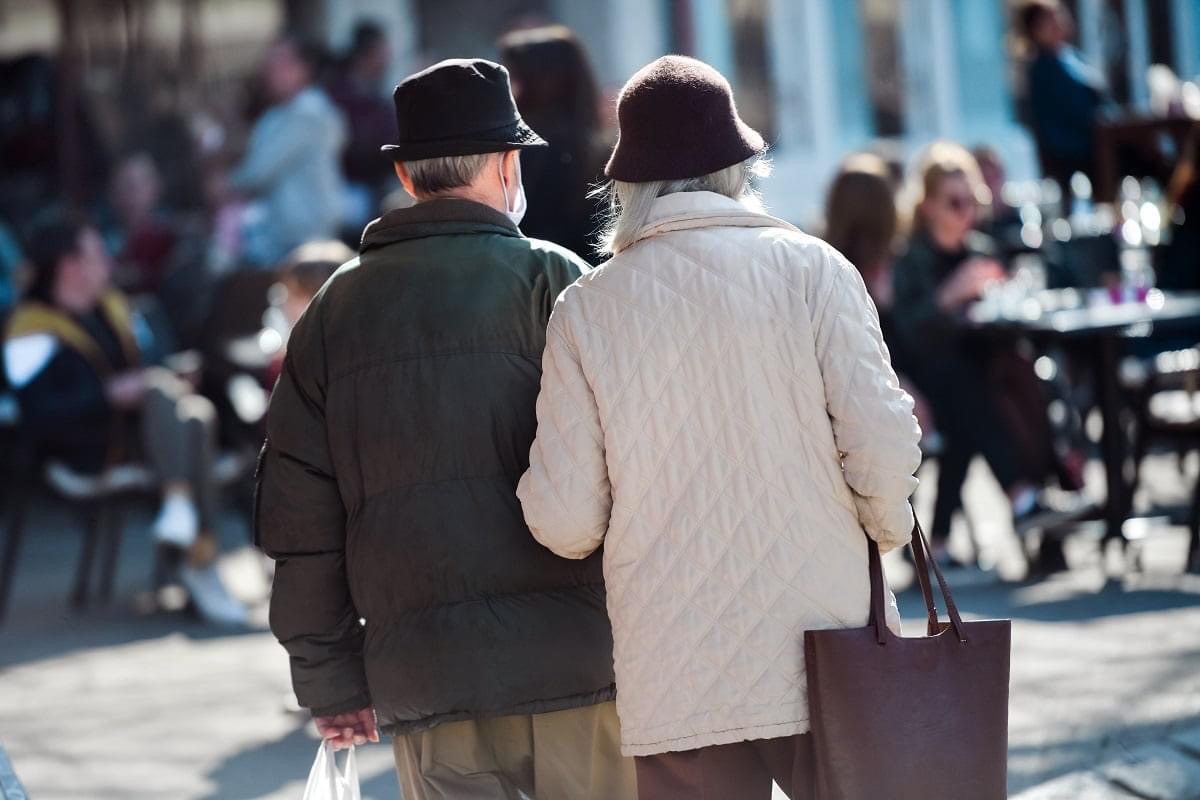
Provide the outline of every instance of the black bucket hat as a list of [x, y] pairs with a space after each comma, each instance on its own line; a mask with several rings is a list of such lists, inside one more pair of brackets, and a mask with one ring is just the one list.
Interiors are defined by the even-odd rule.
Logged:
[[530, 147], [540, 147], [548, 144], [521, 119], [512, 95], [508, 72], [503, 66], [483, 59], [449, 59], [408, 77], [396, 86], [393, 95], [399, 135], [397, 143], [382, 146], [382, 151], [395, 160], [406, 161], [497, 152]]

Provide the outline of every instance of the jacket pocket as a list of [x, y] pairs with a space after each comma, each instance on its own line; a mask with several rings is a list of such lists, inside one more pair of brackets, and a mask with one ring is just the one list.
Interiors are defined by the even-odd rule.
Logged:
[[267, 457], [270, 447], [270, 439], [265, 439], [257, 459], [254, 474], [254, 487], [252, 505], [252, 523], [254, 546], [262, 550], [260, 538], [260, 512], [262, 488], [265, 472]]

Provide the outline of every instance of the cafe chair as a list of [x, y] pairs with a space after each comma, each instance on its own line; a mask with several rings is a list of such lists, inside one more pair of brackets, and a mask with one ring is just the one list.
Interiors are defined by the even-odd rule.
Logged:
[[81, 474], [58, 462], [41, 462], [32, 443], [24, 439], [17, 430], [14, 435], [5, 468], [10, 509], [0, 564], [0, 622], [4, 619], [11, 593], [20, 551], [26, 532], [29, 506], [39, 478], [59, 498], [67, 503], [80, 520], [82, 537], [69, 604], [76, 611], [87, 610], [93, 596], [92, 585], [96, 584], [95, 597], [106, 606], [112, 599], [121, 542], [124, 501], [131, 496], [147, 492], [156, 485], [156, 477], [145, 464], [124, 464], [115, 466], [96, 476]]
[[[94, 595], [102, 606], [111, 603], [117, 574], [125, 513], [130, 503], [155, 492], [159, 485], [157, 475], [148, 464], [137, 462], [118, 464], [97, 475], [82, 474], [59, 462], [41, 462], [32, 444], [20, 436], [18, 425], [15, 430], [4, 466], [7, 495], [10, 500], [9, 519], [0, 556], [0, 621], [4, 619], [11, 593], [19, 554], [26, 532], [29, 505], [39, 478], [57, 498], [66, 503], [79, 518], [82, 535], [81, 546], [69, 601], [72, 609], [81, 613], [88, 608]], [[219, 455], [213, 467], [217, 488], [226, 488], [244, 479], [253, 465], [252, 454], [227, 452]], [[155, 560], [153, 586], [157, 591], [168, 582], [169, 565], [160, 549]]]
[[[1131, 492], [1139, 486], [1142, 475], [1141, 465], [1151, 446], [1158, 445], [1173, 448], [1181, 457], [1190, 451], [1200, 451], [1200, 347], [1161, 353], [1145, 364], [1145, 373], [1136, 397], [1135, 407], [1137, 415], [1133, 448], [1134, 470]], [[1189, 572], [1200, 573], [1200, 479], [1196, 480], [1186, 519], [1190, 534], [1186, 568]]]

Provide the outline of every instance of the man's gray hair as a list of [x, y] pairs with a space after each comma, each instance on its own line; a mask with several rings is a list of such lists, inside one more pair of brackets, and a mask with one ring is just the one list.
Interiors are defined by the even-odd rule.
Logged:
[[412, 181], [416, 192], [423, 195], [430, 195], [470, 185], [482, 171], [494, 153], [484, 153], [459, 156], [441, 157], [403, 162], [404, 167]]
[[771, 169], [770, 161], [763, 156], [757, 155], [744, 162], [740, 162], [707, 175], [679, 180], [664, 180], [634, 183], [615, 180], [596, 190], [597, 194], [609, 196], [608, 216], [600, 234], [599, 251], [604, 254], [615, 255], [637, 241], [638, 235], [649, 219], [653, 203], [659, 196], [686, 191], [706, 191], [724, 195], [741, 202], [752, 210], [763, 211], [761, 199], [753, 184], [754, 179], [769, 176]]

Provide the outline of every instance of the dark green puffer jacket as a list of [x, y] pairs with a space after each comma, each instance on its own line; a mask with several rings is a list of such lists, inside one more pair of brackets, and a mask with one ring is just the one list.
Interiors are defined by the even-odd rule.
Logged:
[[255, 523], [258, 544], [277, 562], [270, 625], [291, 656], [293, 683], [300, 702], [321, 716], [373, 705], [385, 733], [417, 732], [448, 721], [579, 707], [614, 698], [612, 644], [599, 555], [577, 562], [558, 558], [538, 544], [527, 530], [515, 492], [534, 437], [545, 330], [553, 301], [587, 266], [576, 255], [554, 245], [523, 237], [502, 213], [466, 200], [439, 200], [392, 212], [366, 227], [359, 256], [341, 268], [319, 293], [292, 333], [283, 372], [272, 397], [258, 477]]

